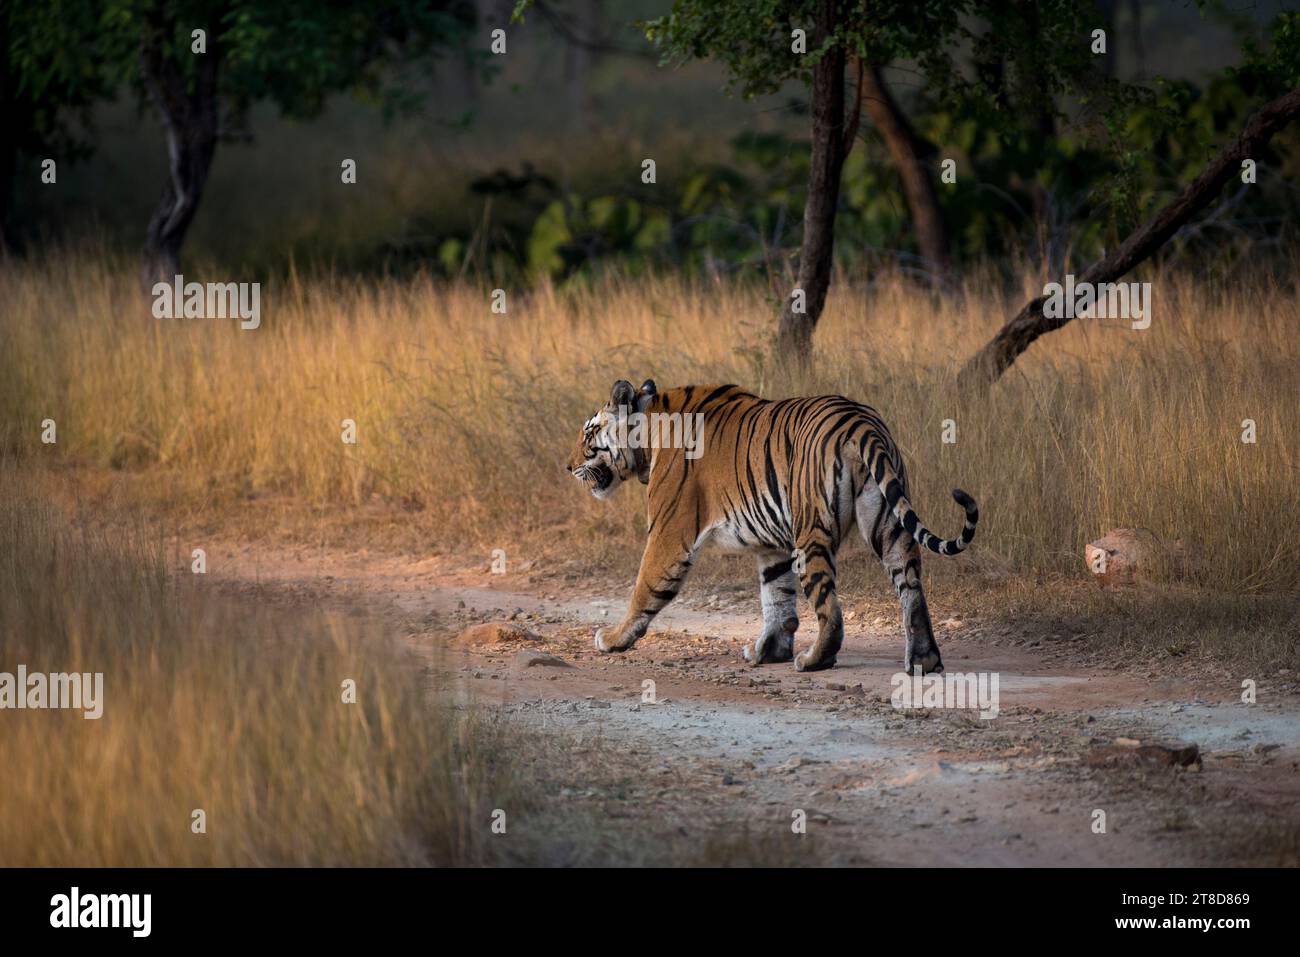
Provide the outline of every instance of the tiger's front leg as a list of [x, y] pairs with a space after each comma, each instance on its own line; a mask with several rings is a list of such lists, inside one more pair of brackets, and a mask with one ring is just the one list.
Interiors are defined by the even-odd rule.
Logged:
[[642, 558], [631, 602], [626, 614], [611, 636], [607, 638], [602, 628], [595, 635], [595, 648], [601, 652], [625, 651], [629, 649], [643, 636], [654, 617], [675, 598], [693, 564], [694, 554], [690, 547], [666, 546], [653, 540], [648, 543]]

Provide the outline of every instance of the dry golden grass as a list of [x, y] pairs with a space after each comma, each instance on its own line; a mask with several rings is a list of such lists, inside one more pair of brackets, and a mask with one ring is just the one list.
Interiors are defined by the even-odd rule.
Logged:
[[[39, 500], [9, 466], [0, 478], [0, 671], [103, 673], [102, 718], [88, 721], [79, 710], [5, 710], [0, 754], [6, 777], [0, 792], [0, 866], [458, 865], [490, 862], [506, 848], [489, 831], [493, 807], [523, 805], [496, 728], [474, 711], [452, 711], [446, 693], [427, 701], [427, 678], [412, 657], [372, 626], [337, 614], [277, 610], [213, 595], [198, 576], [169, 577], [158, 541], [118, 526], [111, 534], [74, 524]], [[195, 808], [206, 813], [206, 834], [190, 830]], [[342, 682], [356, 681], [356, 704], [343, 703]]]
[[[914, 502], [930, 527], [950, 535], [961, 520], [947, 490], [963, 486], [980, 500], [982, 517], [976, 561], [1013, 574], [1082, 577], [1082, 545], [1114, 526], [1139, 526], [1187, 543], [1197, 560], [1192, 582], [1227, 592], [1291, 591], [1300, 583], [1300, 515], [1295, 494], [1300, 447], [1293, 416], [1300, 387], [1300, 306], [1293, 292], [1266, 280], [1152, 276], [1156, 312], [1150, 330], [1133, 331], [1126, 322], [1077, 321], [1033, 347], [985, 400], [963, 405], [951, 388], [956, 369], [1035, 288], [1032, 279], [1011, 294], [981, 275], [944, 299], [890, 276], [859, 290], [839, 282], [817, 334], [818, 361], [809, 381], [791, 381], [765, 358], [776, 300], [755, 285], [617, 278], [561, 290], [547, 286], [510, 294], [506, 316], [490, 312], [488, 291], [469, 284], [286, 277], [263, 287], [261, 329], [241, 332], [233, 320], [154, 320], [128, 263], [63, 254], [40, 264], [1, 264], [0, 444], [26, 463], [77, 464], [136, 470], [174, 496], [218, 510], [231, 501], [257, 495], [328, 507], [388, 502], [426, 532], [429, 548], [514, 548], [535, 555], [548, 547], [634, 563], [643, 516], [639, 493], [625, 490], [615, 508], [591, 501], [561, 469], [581, 420], [605, 399], [613, 379], [654, 377], [661, 385], [734, 381], [768, 396], [837, 391], [880, 408], [909, 459]], [[40, 444], [40, 422], [57, 421], [58, 445]], [[358, 445], [340, 442], [341, 420], [357, 421]], [[945, 418], [957, 422], [957, 444], [940, 442]], [[1256, 422], [1257, 443], [1240, 441], [1246, 418]]]

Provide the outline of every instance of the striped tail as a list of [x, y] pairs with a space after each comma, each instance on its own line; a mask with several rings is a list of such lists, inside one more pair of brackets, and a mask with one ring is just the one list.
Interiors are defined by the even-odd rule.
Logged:
[[879, 445], [872, 443], [870, 447], [874, 462], [869, 459], [867, 464], [889, 507], [905, 528], [919, 544], [940, 555], [954, 555], [964, 550], [973, 539], [978, 521], [978, 509], [975, 500], [961, 489], [954, 489], [952, 493], [954, 500], [965, 509], [965, 522], [960, 537], [953, 539], [941, 539], [924, 526], [903, 492], [902, 484], [889, 461], [888, 455]]

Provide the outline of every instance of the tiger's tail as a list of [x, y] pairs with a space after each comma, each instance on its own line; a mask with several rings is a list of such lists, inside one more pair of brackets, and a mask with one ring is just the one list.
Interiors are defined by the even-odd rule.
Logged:
[[903, 493], [902, 483], [893, 468], [883, 447], [873, 442], [870, 447], [870, 455], [866, 463], [888, 506], [906, 529], [921, 545], [940, 555], [955, 555], [964, 550], [973, 540], [979, 517], [977, 504], [971, 496], [959, 489], [952, 490], [953, 499], [965, 510], [965, 522], [960, 536], [953, 539], [941, 539], [923, 525], [908, 499]]

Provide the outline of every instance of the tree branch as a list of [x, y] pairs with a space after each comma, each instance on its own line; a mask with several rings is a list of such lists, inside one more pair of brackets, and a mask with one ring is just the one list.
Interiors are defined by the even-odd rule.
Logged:
[[[1217, 155], [1182, 193], [1131, 234], [1115, 252], [1088, 268], [1078, 282], [1095, 284], [1115, 281], [1151, 256], [1183, 226], [1214, 199], [1229, 180], [1240, 172], [1242, 161], [1256, 155], [1278, 131], [1300, 116], [1300, 89], [1296, 89], [1266, 104], [1249, 120], [1240, 136]], [[1041, 335], [1060, 328], [1070, 321], [1071, 316], [1048, 318], [1043, 311], [1046, 294], [1032, 300], [1012, 319], [970, 360], [960, 373], [959, 387], [984, 392]]]

